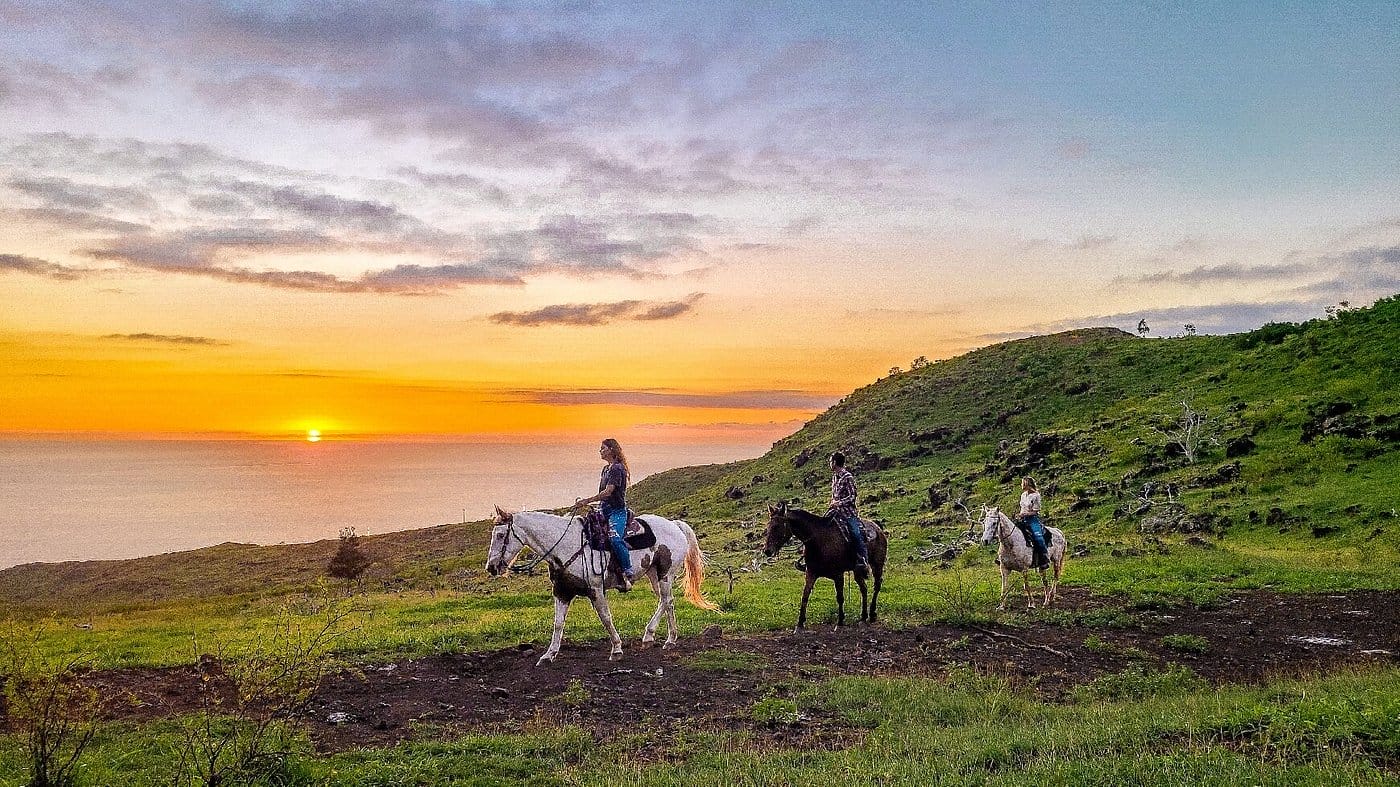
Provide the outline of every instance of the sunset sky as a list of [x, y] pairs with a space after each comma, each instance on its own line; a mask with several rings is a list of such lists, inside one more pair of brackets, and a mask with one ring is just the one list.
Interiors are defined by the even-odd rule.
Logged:
[[1003, 339], [1096, 324], [1130, 329], [1145, 317], [1156, 335], [1245, 330], [1272, 320], [1307, 320], [1341, 299], [1360, 305], [1400, 289], [1400, 3], [1135, 4], [877, 3], [436, 3], [0, 2], [0, 434], [292, 436], [316, 428], [326, 435], [622, 435], [662, 439], [769, 440], [917, 355], [939, 359]]

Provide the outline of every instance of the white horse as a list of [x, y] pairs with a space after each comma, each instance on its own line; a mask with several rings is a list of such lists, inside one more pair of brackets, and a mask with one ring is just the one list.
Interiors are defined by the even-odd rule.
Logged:
[[[998, 560], [1001, 578], [1001, 602], [997, 610], [1005, 610], [1008, 594], [1008, 578], [1011, 571], [1021, 571], [1028, 609], [1035, 609], [1028, 583], [1028, 573], [1033, 563], [1033, 549], [1026, 544], [1025, 537], [1008, 516], [995, 507], [986, 511], [981, 542], [988, 545], [994, 537], [999, 541]], [[1043, 526], [1047, 539], [1047, 556], [1053, 570], [1053, 580], [1047, 580], [1045, 568], [1038, 569], [1044, 589], [1043, 605], [1049, 607], [1055, 598], [1063, 566], [1067, 543], [1062, 531], [1053, 527]]]
[[[547, 563], [555, 602], [553, 636], [549, 647], [536, 664], [552, 663], [560, 650], [568, 608], [574, 597], [588, 597], [611, 640], [610, 661], [622, 657], [622, 642], [614, 623], [604, 590], [619, 587], [610, 565], [613, 558], [609, 552], [596, 552], [589, 548], [580, 517], [565, 517], [534, 511], [508, 513], [497, 507], [486, 568], [493, 577], [508, 571], [525, 546], [529, 546], [538, 561]], [[663, 648], [674, 646], [678, 638], [672, 584], [682, 570], [685, 575], [684, 596], [695, 606], [713, 611], [719, 608], [703, 596], [704, 557], [693, 529], [685, 522], [648, 514], [638, 517], [651, 526], [657, 542], [651, 548], [631, 550], [632, 562], [638, 576], [649, 578], [659, 604], [644, 631], [642, 645], [652, 645], [663, 612], [667, 617], [667, 635]]]

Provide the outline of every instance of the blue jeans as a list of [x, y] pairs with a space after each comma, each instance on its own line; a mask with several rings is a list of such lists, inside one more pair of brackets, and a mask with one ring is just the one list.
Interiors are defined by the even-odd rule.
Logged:
[[1042, 550], [1048, 549], [1045, 539], [1045, 534], [1042, 523], [1038, 514], [1032, 514], [1026, 517], [1031, 534], [1037, 546]]
[[609, 522], [612, 532], [610, 539], [611, 550], [623, 572], [630, 574], [632, 570], [630, 551], [623, 538], [627, 524], [627, 513], [626, 509], [609, 510], [605, 508], [603, 512]]
[[851, 517], [848, 521], [848, 525], [853, 539], [858, 559], [858, 563], [868, 563], [868, 552], [862, 525], [858, 517]]

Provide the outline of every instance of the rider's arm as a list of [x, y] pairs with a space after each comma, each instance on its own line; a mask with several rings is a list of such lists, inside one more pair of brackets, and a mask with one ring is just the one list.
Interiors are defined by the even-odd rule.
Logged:
[[575, 505], [582, 505], [601, 500], [613, 494], [615, 490], [615, 485], [609, 483], [605, 488], [596, 495], [586, 498], [575, 499]]

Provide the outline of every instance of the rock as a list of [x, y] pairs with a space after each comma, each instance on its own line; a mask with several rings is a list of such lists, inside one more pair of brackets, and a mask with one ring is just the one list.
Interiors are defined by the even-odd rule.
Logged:
[[735, 486], [731, 486], [727, 488], [724, 494], [725, 497], [732, 500], [739, 500], [745, 496], [745, 491], [739, 487]]
[[1250, 437], [1246, 435], [1231, 440], [1226, 443], [1225, 454], [1227, 458], [1235, 458], [1245, 456], [1252, 452], [1256, 448], [1256, 444]]
[[350, 713], [341, 711], [330, 713], [326, 719], [327, 724], [337, 725], [349, 723], [355, 719]]
[[801, 468], [811, 460], [816, 452], [809, 448], [805, 448], [793, 457], [791, 461], [794, 468]]
[[1208, 529], [1203, 519], [1192, 514], [1181, 504], [1169, 504], [1154, 507], [1142, 520], [1139, 527], [1140, 533], [1149, 534], [1171, 532], [1195, 533]]
[[930, 507], [935, 509], [940, 507], [948, 501], [948, 495], [936, 486], [929, 486], [927, 492]]
[[1340, 532], [1341, 528], [1334, 526], [1320, 526], [1314, 525], [1311, 530], [1312, 534], [1315, 538], [1319, 538], [1333, 535]]
[[497, 686], [491, 688], [490, 692], [492, 696], [503, 699], [510, 696], [510, 691], [503, 687]]
[[1027, 452], [1033, 457], [1044, 457], [1048, 456], [1061, 446], [1061, 438], [1057, 435], [1050, 433], [1037, 433], [1027, 440]]

